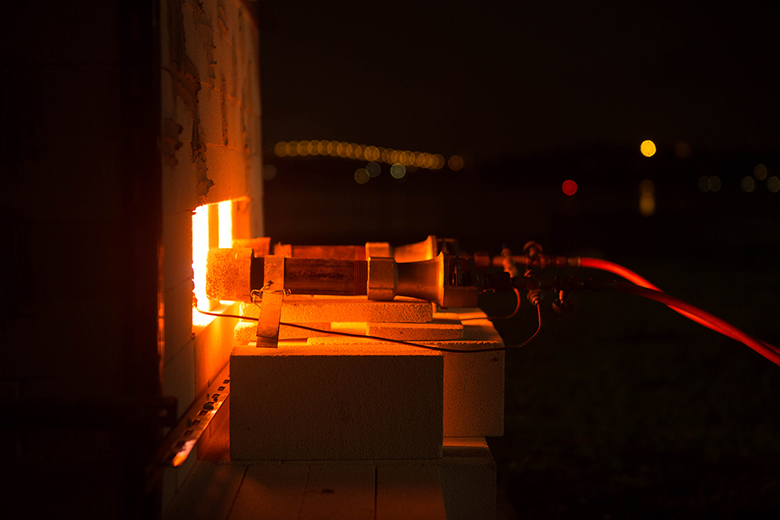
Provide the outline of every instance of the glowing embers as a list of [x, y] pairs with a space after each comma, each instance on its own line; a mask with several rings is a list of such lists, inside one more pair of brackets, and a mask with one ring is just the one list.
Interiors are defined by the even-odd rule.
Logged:
[[206, 295], [206, 259], [209, 248], [214, 247], [231, 248], [233, 236], [232, 229], [232, 201], [225, 201], [220, 203], [202, 206], [195, 209], [192, 216], [192, 261], [194, 296], [192, 316], [193, 326], [206, 326], [215, 318], [200, 313], [196, 310], [196, 306], [203, 310], [210, 310], [215, 308], [219, 302], [209, 300]]

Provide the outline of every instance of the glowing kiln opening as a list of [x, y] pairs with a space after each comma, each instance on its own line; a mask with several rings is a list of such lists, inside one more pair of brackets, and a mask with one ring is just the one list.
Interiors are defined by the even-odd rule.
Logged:
[[233, 201], [228, 200], [215, 204], [204, 205], [195, 209], [192, 216], [192, 259], [193, 281], [193, 302], [192, 319], [193, 329], [203, 327], [213, 321], [214, 317], [202, 314], [196, 309], [209, 310], [216, 309], [221, 303], [217, 301], [208, 299], [205, 289], [206, 285], [206, 259], [209, 248], [215, 247], [228, 248], [232, 247], [233, 233]]

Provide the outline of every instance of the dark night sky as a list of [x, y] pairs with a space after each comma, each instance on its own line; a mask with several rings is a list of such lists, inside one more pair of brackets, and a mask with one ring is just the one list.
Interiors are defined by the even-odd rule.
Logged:
[[780, 57], [775, 40], [779, 10], [776, 2], [703, 3], [697, 8], [684, 2], [662, 1], [440, 2], [400, 1], [361, 5], [343, 1], [329, 2], [265, 0], [275, 26], [262, 34], [263, 125], [267, 144], [280, 140], [331, 139], [446, 154], [469, 153], [485, 157], [567, 150], [596, 145], [634, 146], [650, 137], [662, 147], [684, 140], [696, 148], [777, 149], [780, 144], [780, 105], [777, 94]]

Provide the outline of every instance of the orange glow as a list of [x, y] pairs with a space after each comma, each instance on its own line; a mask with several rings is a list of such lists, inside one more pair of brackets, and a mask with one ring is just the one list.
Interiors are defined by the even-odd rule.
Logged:
[[[209, 300], [205, 294], [206, 278], [206, 257], [210, 247], [220, 247], [231, 248], [233, 236], [232, 227], [232, 201], [225, 201], [218, 204], [200, 206], [193, 211], [192, 220], [192, 262], [194, 295], [198, 308], [205, 310], [213, 310], [219, 302]], [[215, 318], [200, 313], [193, 307], [193, 326], [206, 326]], [[216, 233], [212, 233], [209, 224], [209, 213], [216, 217], [217, 226]]]
[[298, 154], [302, 156], [307, 156], [309, 152], [308, 151], [308, 146], [309, 142], [305, 140], [299, 142], [297, 148]]
[[224, 201], [218, 204], [219, 226], [219, 248], [231, 248], [233, 236], [232, 227], [232, 201]]
[[572, 180], [565, 180], [562, 185], [562, 190], [565, 195], [570, 196], [574, 195], [577, 191], [578, 187], [576, 182]]
[[675, 153], [678, 158], [685, 159], [691, 155], [691, 148], [688, 143], [684, 141], [679, 141], [675, 146]]
[[458, 171], [463, 168], [464, 163], [463, 159], [458, 155], [454, 155], [449, 158], [448, 163], [449, 168], [453, 171]]
[[444, 157], [440, 154], [435, 154], [434, 156], [435, 162], [434, 166], [433, 164], [433, 169], [437, 170], [441, 169], [444, 165], [445, 161]]
[[640, 152], [646, 157], [651, 157], [657, 152], [656, 146], [654, 142], [650, 140], [646, 140], [641, 143], [640, 148]]
[[640, 181], [639, 188], [640, 194], [639, 207], [639, 211], [642, 216], [649, 217], [655, 213], [655, 190], [654, 181], [647, 179]]
[[298, 155], [298, 142], [296, 141], [290, 141], [287, 145], [286, 151], [287, 155], [293, 157]]
[[[196, 302], [199, 308], [206, 310], [210, 309], [210, 304], [205, 292], [206, 278], [206, 258], [209, 247], [209, 229], [208, 206], [200, 206], [193, 211], [192, 220], [192, 256], [193, 260], [192, 264], [194, 291]], [[193, 309], [193, 325], [206, 325], [211, 321], [212, 317], [200, 314]]]
[[279, 157], [285, 157], [287, 154], [287, 143], [285, 142], [278, 142], [275, 147], [275, 154]]

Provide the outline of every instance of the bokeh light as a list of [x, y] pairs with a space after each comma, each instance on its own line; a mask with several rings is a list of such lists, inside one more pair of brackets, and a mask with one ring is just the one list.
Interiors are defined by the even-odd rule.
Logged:
[[777, 193], [780, 189], [780, 179], [776, 176], [772, 176], [767, 179], [767, 188], [768, 188], [770, 192]]
[[274, 147], [274, 153], [278, 157], [330, 156], [338, 158], [390, 164], [402, 164], [405, 168], [405, 172], [410, 172], [420, 168], [439, 170], [449, 163], [451, 170], [456, 171], [465, 167], [465, 160], [459, 155], [452, 156], [448, 162], [441, 154], [433, 154], [426, 152], [394, 149], [334, 140], [303, 140], [301, 141], [278, 141]]
[[277, 170], [275, 166], [270, 164], [263, 165], [262, 176], [264, 180], [270, 180], [276, 177], [277, 174]]
[[763, 164], [759, 164], [754, 167], [754, 174], [755, 178], [759, 180], [763, 180], [766, 179], [768, 171], [767, 170], [766, 166]]
[[678, 158], [683, 159], [688, 158], [691, 154], [691, 148], [689, 144], [684, 141], [679, 141], [675, 146], [675, 154]]
[[403, 178], [406, 174], [406, 167], [400, 163], [396, 163], [391, 166], [390, 173], [393, 178], [398, 179]]
[[697, 185], [699, 190], [703, 192], [708, 192], [711, 188], [710, 178], [707, 176], [701, 176], [698, 180]]
[[373, 161], [367, 164], [366, 169], [369, 174], [370, 177], [375, 178], [379, 176], [381, 172], [381, 167], [377, 162]]
[[655, 195], [655, 186], [653, 181], [649, 179], [643, 179], [639, 185], [640, 196], [639, 205], [639, 211], [642, 216], [648, 217], [654, 214], [656, 206]]
[[710, 187], [710, 191], [714, 192], [718, 192], [721, 188], [721, 181], [718, 176], [711, 176], [709, 177]]
[[569, 179], [564, 181], [562, 185], [562, 190], [565, 195], [570, 196], [574, 195], [578, 189], [577, 183], [574, 181]]
[[453, 171], [458, 171], [463, 168], [464, 162], [462, 158], [458, 155], [452, 155], [448, 160], [448, 164], [449, 168]]
[[755, 191], [755, 182], [754, 177], [746, 176], [741, 179], [740, 186], [743, 191], [749, 193]]
[[655, 143], [651, 140], [646, 140], [641, 143], [640, 148], [640, 152], [646, 157], [652, 157], [657, 151]]
[[355, 181], [359, 184], [366, 184], [370, 180], [370, 176], [368, 171], [364, 168], [360, 168], [355, 171], [354, 176]]

